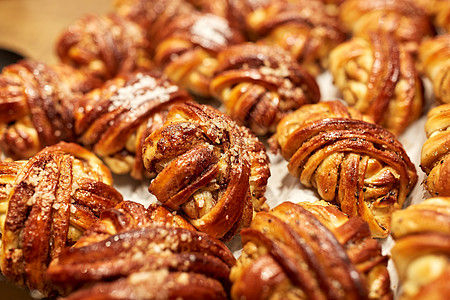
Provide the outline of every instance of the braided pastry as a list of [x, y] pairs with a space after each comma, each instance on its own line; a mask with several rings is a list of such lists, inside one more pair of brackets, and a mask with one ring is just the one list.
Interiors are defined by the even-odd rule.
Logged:
[[160, 27], [155, 37], [155, 40], [157, 44], [154, 57], [155, 63], [163, 69], [170, 79], [197, 95], [205, 97], [209, 97], [209, 85], [216, 63], [216, 56], [218, 52], [231, 45], [240, 43], [244, 41], [243, 36], [236, 30], [231, 27], [226, 19], [210, 14], [201, 13], [194, 11], [192, 13], [179, 15]]
[[95, 153], [104, 159], [113, 172], [119, 174], [131, 173], [132, 177], [139, 179], [143, 178], [144, 169], [142, 163], [142, 145], [145, 138], [153, 131], [163, 125], [168, 110], [173, 104], [191, 100], [190, 95], [163, 76], [147, 72], [137, 72], [119, 76], [106, 82], [104, 86], [87, 94], [81, 99], [75, 115], [76, 120], [75, 131], [80, 137], [79, 141], [86, 146], [92, 146]]
[[[115, 0], [114, 5], [116, 13], [123, 17], [136, 23], [145, 31], [149, 40], [152, 41], [158, 29], [161, 28], [173, 18], [181, 14], [188, 14], [194, 11], [196, 9], [191, 4], [184, 0]], [[156, 46], [152, 44], [151, 46]]]
[[[65, 299], [71, 300], [92, 298], [123, 299], [226, 299], [229, 285], [228, 280], [230, 268], [235, 262], [233, 255], [225, 245], [208, 235], [182, 227], [173, 227], [164, 223], [152, 224], [149, 215], [155, 215], [155, 211], [145, 211], [141, 205], [127, 203], [119, 209], [111, 209], [104, 213], [100, 222], [107, 227], [106, 231], [100, 229], [100, 237], [94, 235], [62, 253], [60, 257], [51, 263], [47, 273], [52, 282], [63, 288], [68, 295]], [[162, 211], [158, 214], [166, 214]]]
[[81, 73], [66, 65], [47, 65], [40, 62], [29, 60], [23, 60], [18, 63], [5, 67], [0, 75], [0, 147], [7, 156], [16, 159], [26, 159], [35, 154], [45, 146], [54, 144], [61, 140], [74, 141], [73, 122], [73, 110], [75, 99], [81, 96], [81, 94], [93, 88], [92, 81]]
[[402, 146], [391, 133], [379, 126], [361, 120], [355, 112], [349, 112], [341, 102], [331, 101], [310, 105], [306, 105], [286, 117], [279, 123], [275, 139], [281, 149], [282, 156], [289, 161], [288, 168], [290, 173], [299, 178], [301, 183], [306, 187], [314, 187], [321, 198], [327, 201], [337, 203], [343, 212], [351, 217], [360, 216], [368, 222], [373, 236], [378, 237], [386, 237], [390, 230], [390, 215], [395, 210], [401, 208], [407, 196], [417, 182], [417, 175], [414, 166]]
[[83, 235], [76, 243], [73, 247], [82, 247], [105, 239], [110, 236], [131, 230], [155, 225], [182, 228], [195, 231], [195, 228], [186, 220], [179, 215], [173, 214], [163, 207], [155, 203], [151, 204], [147, 209], [141, 204], [131, 201], [122, 201], [113, 208], [107, 209], [103, 211], [99, 221], [95, 223], [86, 230]]
[[312, 203], [298, 203], [284, 202], [270, 211], [257, 213], [250, 227], [242, 230], [243, 253], [232, 270], [230, 277], [233, 284], [231, 291], [232, 299], [392, 299], [389, 274], [386, 267], [388, 258], [381, 254], [381, 246], [376, 240], [371, 238], [367, 223], [357, 217], [349, 218], [335, 207], [323, 201]]
[[412, 56], [389, 34], [380, 32], [370, 34], [370, 41], [356, 37], [338, 46], [331, 52], [329, 60], [330, 64], [330, 69], [336, 85], [341, 92], [345, 101], [351, 106], [371, 117], [374, 121], [397, 135], [401, 134], [413, 121], [419, 118], [422, 112], [424, 103], [424, 95], [422, 82], [416, 68]]
[[327, 65], [328, 55], [333, 48], [345, 40], [346, 36], [340, 26], [337, 16], [333, 16], [325, 10], [325, 4], [319, 1], [314, 1], [304, 0], [292, 2], [283, 0], [278, 0], [273, 2], [268, 6], [259, 8], [247, 16], [247, 22], [248, 30], [253, 37], [260, 43], [272, 45], [277, 45], [290, 52], [291, 55], [312, 73], [316, 75]]
[[270, 172], [268, 158], [262, 143], [245, 128], [237, 126], [230, 118], [209, 106], [192, 103], [185, 103], [172, 108], [163, 127], [153, 132], [145, 141], [143, 153], [145, 169], [158, 176], [151, 182], [149, 189], [165, 207], [182, 212], [196, 229], [226, 242], [243, 228], [250, 224], [253, 212], [263, 209], [265, 200], [264, 194]]
[[102, 211], [114, 206], [122, 200], [122, 196], [111, 186], [112, 180], [109, 170], [90, 152], [75, 144], [67, 143], [61, 143], [45, 148], [28, 161], [6, 162], [0, 162], [0, 215], [2, 239], [0, 256], [1, 260], [1, 270], [4, 276], [16, 284], [26, 286], [32, 290], [37, 290], [45, 296], [54, 293], [54, 288], [45, 276], [45, 272], [51, 259], [58, 257], [63, 249], [74, 243], [89, 226], [95, 222]]
[[399, 299], [447, 299], [450, 294], [450, 288], [449, 284], [450, 276], [450, 198], [444, 197], [428, 198], [421, 203], [410, 206], [404, 210], [401, 210], [394, 213], [392, 219], [392, 233], [396, 242], [394, 246], [391, 250], [392, 258], [396, 267], [401, 285], [401, 291]]
[[79, 69], [90, 76], [99, 80], [104, 81], [112, 78], [119, 74], [131, 72], [138, 69], [148, 69], [152, 65], [148, 56], [149, 46], [144, 31], [135, 23], [127, 20], [116, 14], [112, 13], [107, 15], [87, 15], [79, 19], [62, 33], [56, 45], [58, 55], [62, 62]]
[[218, 54], [218, 66], [211, 84], [211, 94], [221, 100], [225, 105], [226, 112], [240, 125], [248, 126], [256, 135], [264, 135], [274, 132], [279, 121], [286, 115], [307, 103], [314, 103], [320, 101], [320, 91], [315, 79], [304, 69], [286, 52], [282, 48], [245, 43], [239, 45], [231, 46]]
[[423, 70], [432, 83], [435, 96], [442, 102], [446, 103], [450, 103], [450, 34], [449, 34], [430, 39], [422, 42], [419, 49], [419, 56]]
[[427, 138], [422, 148], [421, 155], [420, 167], [428, 176], [424, 183], [424, 185], [431, 195], [436, 196], [450, 196], [450, 183], [449, 179], [450, 165], [449, 155], [450, 135], [449, 127], [450, 125], [450, 104], [444, 104], [430, 110], [427, 116], [427, 120], [425, 126], [425, 130]]
[[340, 5], [339, 16], [344, 27], [355, 36], [369, 38], [368, 33], [380, 30], [391, 34], [410, 51], [416, 52], [421, 40], [425, 37], [434, 35], [434, 29], [424, 10], [418, 7], [411, 0], [373, 0], [369, 1], [363, 0], [346, 0]]

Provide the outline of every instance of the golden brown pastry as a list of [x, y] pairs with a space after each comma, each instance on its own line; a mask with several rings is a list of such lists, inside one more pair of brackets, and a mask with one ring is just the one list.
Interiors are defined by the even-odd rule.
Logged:
[[311, 203], [298, 203], [284, 202], [268, 212], [257, 213], [250, 227], [242, 230], [243, 253], [232, 270], [230, 277], [232, 284], [231, 299], [377, 299], [392, 299], [389, 274], [386, 268], [388, 257], [382, 255], [380, 244], [370, 236], [370, 231], [366, 222], [357, 217], [349, 218], [335, 207], [322, 201]]
[[87, 15], [79, 19], [62, 32], [56, 44], [57, 54], [62, 62], [79, 69], [90, 76], [99, 80], [104, 81], [112, 78], [119, 74], [127, 73], [140, 69], [146, 69], [150, 68], [151, 64], [149, 56], [149, 43], [142, 28], [135, 23], [124, 18], [115, 13], [111, 13], [107, 15]]
[[163, 127], [153, 132], [145, 141], [143, 153], [144, 165], [147, 171], [157, 176], [150, 184], [149, 190], [163, 205], [171, 210], [179, 211], [198, 230], [225, 241], [229, 240], [243, 228], [249, 225], [254, 211], [265, 209], [265, 190], [270, 173], [268, 158], [263, 144], [246, 128], [240, 127], [227, 116], [209, 106], [192, 103], [185, 103], [173, 107], [169, 112], [166, 122]]
[[425, 130], [427, 138], [422, 148], [421, 155], [420, 167], [428, 176], [424, 182], [424, 186], [432, 196], [450, 196], [450, 158], [449, 153], [450, 137], [450, 117], [450, 104], [444, 104], [430, 110], [427, 116], [427, 120], [425, 126]]
[[210, 95], [209, 85], [215, 68], [217, 53], [231, 45], [244, 42], [243, 36], [236, 30], [232, 28], [226, 19], [212, 14], [193, 11], [191, 13], [178, 15], [159, 27], [153, 39], [157, 45], [155, 51], [154, 60], [157, 65], [161, 67], [166, 75], [181, 86], [200, 96], [207, 97]]
[[319, 1], [301, 0], [294, 1], [278, 0], [267, 6], [258, 8], [247, 16], [246, 20], [249, 33], [259, 43], [271, 45], [277, 45], [288, 51], [293, 57], [313, 74], [318, 75], [327, 65], [329, 52], [336, 46], [344, 41], [346, 36], [341, 28], [340, 23], [337, 16], [332, 15], [326, 11], [325, 4]]
[[449, 283], [450, 277], [450, 197], [437, 197], [428, 199], [418, 204], [412, 205], [405, 209], [395, 212], [392, 219], [392, 233], [395, 240], [394, 246], [391, 250], [392, 258], [398, 274], [401, 288], [399, 299], [405, 300], [414, 299], [447, 299], [450, 294], [450, 287]]
[[333, 76], [334, 82], [342, 94], [345, 101], [351, 106], [371, 117], [374, 121], [397, 135], [401, 134], [413, 121], [419, 118], [423, 110], [424, 100], [423, 86], [412, 56], [389, 34], [379, 32], [370, 34], [370, 40], [356, 37], [338, 46], [331, 52], [329, 60], [331, 72]]
[[341, 102], [331, 101], [310, 105], [306, 105], [286, 117], [279, 123], [276, 134], [273, 139], [278, 143], [283, 157], [289, 161], [288, 168], [290, 173], [299, 178], [304, 187], [315, 188], [322, 199], [337, 204], [344, 213], [351, 217], [360, 216], [369, 223], [370, 229], [374, 237], [386, 237], [390, 230], [390, 217], [392, 212], [401, 208], [406, 198], [417, 182], [417, 176], [415, 168], [402, 146], [391, 133], [379, 126], [363, 121], [356, 112], [349, 111]]
[[62, 65], [48, 65], [41, 62], [30, 60], [24, 60], [5, 67], [0, 75], [0, 147], [6, 156], [16, 159], [26, 159], [35, 154], [45, 146], [54, 144], [62, 140], [67, 141], [73, 141], [75, 137], [73, 130], [73, 108], [76, 100], [81, 94], [93, 88], [92, 81], [80, 72], [68, 66]]
[[[154, 206], [147, 211], [137, 203], [125, 202], [118, 208], [108, 210], [103, 214], [100, 222], [92, 227], [88, 234], [90, 238], [82, 240], [72, 248], [68, 249], [56, 260], [51, 263], [47, 273], [52, 282], [62, 287], [68, 295], [65, 299], [223, 299], [227, 299], [229, 284], [228, 278], [231, 266], [235, 264], [235, 259], [229, 249], [219, 241], [203, 233], [191, 230], [183, 226], [172, 226], [163, 220], [157, 221], [158, 217], [169, 213], [161, 207]], [[172, 223], [171, 219], [178, 217], [169, 216], [168, 221]], [[183, 225], [190, 226], [187, 222]]]
[[157, 30], [163, 26], [173, 18], [181, 14], [188, 14], [195, 10], [195, 6], [184, 0], [114, 0], [114, 6], [116, 13], [123, 17], [136, 23], [145, 31], [150, 41], [151, 41]]
[[82, 247], [105, 239], [112, 235], [118, 234], [124, 232], [134, 229], [153, 226], [165, 226], [183, 228], [194, 231], [196, 230], [189, 222], [182, 217], [172, 213], [160, 205], [155, 203], [149, 205], [147, 209], [141, 204], [131, 201], [122, 201], [113, 208], [107, 209], [103, 211], [99, 221], [95, 223], [86, 230], [83, 235], [76, 243], [73, 247]]
[[419, 49], [419, 56], [423, 71], [430, 80], [432, 84], [434, 93], [438, 100], [445, 103], [450, 103], [450, 34], [439, 36], [432, 39], [423, 41]]
[[410, 51], [416, 52], [421, 40], [425, 37], [434, 35], [434, 29], [424, 10], [418, 7], [411, 0], [373, 0], [369, 1], [363, 0], [347, 0], [339, 7], [339, 16], [345, 28], [355, 36], [368, 38], [370, 32], [376, 31], [380, 30], [391, 34]]
[[97, 157], [80, 146], [70, 143], [59, 143], [44, 149], [27, 161], [7, 162], [0, 162], [0, 192], [1, 249], [0, 254], [2, 274], [9, 280], [15, 283], [40, 292], [43, 296], [47, 296], [55, 292], [54, 287], [46, 278], [45, 272], [51, 259], [58, 257], [64, 249], [78, 240], [82, 233], [96, 221], [103, 210], [114, 206], [123, 200], [121, 195], [111, 186], [112, 180], [110, 172]]
[[162, 75], [148, 72], [137, 72], [119, 76], [106, 82], [105, 85], [86, 94], [80, 101], [75, 116], [75, 130], [82, 145], [93, 147], [93, 151], [103, 159], [114, 173], [120, 174], [131, 173], [132, 177], [139, 179], [143, 179], [144, 171], [142, 160], [142, 145], [144, 140], [151, 132], [160, 127], [164, 123], [167, 112], [173, 104], [192, 100], [187, 92], [183, 90]]
[[413, 0], [414, 3], [419, 7], [423, 9], [432, 20], [436, 27], [444, 30], [448, 33], [450, 33], [450, 3], [446, 0]]
[[275, 132], [276, 126], [281, 118], [305, 104], [318, 102], [320, 98], [319, 88], [313, 76], [301, 66], [284, 50], [275, 46], [258, 45], [251, 43], [242, 44], [228, 47], [218, 55], [218, 64], [211, 85], [211, 94], [222, 101], [225, 105], [226, 112], [240, 125], [247, 126], [257, 135], [265, 135]]

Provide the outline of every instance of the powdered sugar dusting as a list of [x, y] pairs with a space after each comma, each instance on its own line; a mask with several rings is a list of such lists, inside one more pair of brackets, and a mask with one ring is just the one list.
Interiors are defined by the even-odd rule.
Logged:
[[131, 85], [125, 86], [118, 89], [115, 95], [110, 98], [111, 104], [110, 111], [115, 109], [121, 106], [126, 107], [132, 110], [139, 108], [143, 104], [148, 101], [166, 101], [170, 99], [170, 94], [178, 91], [178, 86], [173, 85], [166, 81], [161, 84], [156, 81], [153, 77], [139, 73], [136, 77], [137, 81]]
[[226, 20], [220, 17], [210, 14], [205, 14], [192, 26], [191, 31], [192, 34], [206, 40], [219, 45], [225, 46], [227, 45], [227, 41], [232, 35], [230, 28]]

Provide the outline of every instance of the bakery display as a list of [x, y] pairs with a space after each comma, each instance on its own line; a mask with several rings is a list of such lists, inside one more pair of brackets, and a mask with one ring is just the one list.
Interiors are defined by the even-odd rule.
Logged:
[[420, 168], [426, 173], [427, 177], [424, 182], [424, 188], [433, 196], [450, 196], [449, 176], [448, 175], [450, 168], [448, 145], [450, 141], [449, 121], [450, 111], [450, 104], [444, 104], [431, 109], [428, 113], [425, 128], [427, 139], [423, 145], [420, 160]]
[[78, 141], [85, 146], [92, 147], [94, 152], [102, 158], [115, 174], [129, 174], [136, 179], [141, 179], [145, 177], [142, 159], [142, 149], [145, 138], [164, 123], [168, 111], [174, 104], [193, 100], [188, 93], [161, 74], [147, 71], [148, 72], [134, 72], [119, 76], [106, 82], [103, 86], [88, 93], [79, 101], [75, 114], [75, 131], [78, 137]]
[[412, 205], [405, 209], [394, 213], [392, 221], [392, 233], [395, 240], [395, 244], [391, 251], [393, 260], [399, 277], [400, 285], [399, 299], [444, 299], [448, 297], [450, 290], [448, 283], [450, 277], [450, 198], [446, 197], [435, 197], [427, 199], [420, 203]]
[[318, 74], [327, 67], [329, 52], [336, 46], [344, 41], [346, 37], [342, 29], [337, 16], [330, 14], [326, 9], [325, 4], [319, 1], [300, 0], [294, 1], [276, 0], [265, 6], [260, 7], [248, 14], [246, 18], [247, 30], [252, 39], [259, 43], [271, 45], [277, 45], [288, 51], [299, 63], [314, 75]]
[[369, 40], [358, 37], [354, 37], [348, 41], [336, 47], [330, 54], [329, 61], [330, 71], [333, 76], [333, 80], [348, 105], [371, 117], [374, 121], [397, 135], [403, 133], [407, 127], [421, 116], [424, 104], [424, 95], [422, 81], [417, 70], [412, 56], [392, 35], [380, 32], [369, 34]]
[[435, 97], [441, 102], [446, 103], [450, 103], [450, 34], [438, 36], [432, 39], [425, 40], [420, 46], [419, 53], [420, 64], [423, 71], [430, 80], [432, 84]]
[[106, 299], [226, 299], [229, 286], [228, 276], [235, 259], [229, 249], [219, 241], [203, 233], [180, 226], [172, 226], [169, 218], [165, 224], [163, 220], [154, 223], [154, 215], [165, 215], [167, 211], [157, 213], [158, 207], [147, 210], [135, 203], [122, 203], [120, 207], [108, 210], [89, 233], [88, 239], [82, 240], [73, 247], [65, 251], [51, 263], [47, 273], [50, 280], [64, 291], [65, 299], [86, 299], [96, 297]]
[[257, 213], [250, 227], [242, 230], [243, 252], [230, 274], [232, 284], [231, 295], [232, 299], [392, 299], [389, 275], [386, 267], [388, 258], [382, 255], [380, 243], [372, 238], [367, 224], [359, 217], [350, 218], [335, 207], [323, 201], [311, 203], [299, 203], [285, 202], [266, 212]]
[[401, 209], [408, 195], [414, 187], [417, 181], [416, 169], [402, 146], [390, 132], [379, 126], [362, 120], [362, 116], [355, 112], [347, 109], [342, 102], [334, 101], [327, 101], [303, 106], [293, 113], [282, 119], [278, 126], [274, 141], [280, 149], [281, 154], [288, 162], [288, 171], [294, 176], [299, 178], [303, 186], [315, 189], [321, 199], [335, 203], [350, 217], [360, 216], [368, 223], [373, 236], [380, 238], [387, 237], [390, 230], [390, 217], [393, 211]]
[[239, 45], [232, 46], [219, 53], [217, 60], [217, 67], [210, 86], [211, 94], [224, 103], [226, 113], [240, 125], [247, 126], [257, 135], [266, 135], [275, 132], [276, 126], [281, 119], [304, 104], [318, 102], [320, 98], [320, 90], [313, 76], [299, 64], [285, 51], [281, 48], [250, 43], [244, 43]]
[[123, 200], [121, 194], [112, 187], [112, 180], [111, 173], [95, 155], [78, 145], [70, 143], [60, 143], [45, 148], [27, 161], [0, 161], [0, 218], [1, 238], [0, 265], [3, 276], [18, 285], [25, 286], [40, 293], [41, 297], [55, 294], [55, 287], [46, 279], [45, 272], [51, 260], [58, 257], [65, 248], [70, 246], [77, 241], [83, 232], [95, 222], [103, 211], [114, 206]]
[[435, 32], [433, 25], [424, 10], [415, 5], [414, 1], [408, 0], [374, 0], [370, 1], [362, 0], [346, 0], [339, 6], [339, 17], [345, 29], [349, 31], [354, 36], [363, 37], [368, 39], [370, 32], [382, 31], [393, 35], [399, 42], [403, 44], [408, 51], [416, 52], [419, 45], [422, 39], [428, 36], [433, 36]]
[[[344, 0], [246, 0], [116, 0], [108, 12], [96, 10], [101, 0], [85, 4], [65, 2], [63, 6], [71, 16], [57, 15], [67, 21], [58, 38], [50, 42], [57, 64], [47, 64], [34, 59], [52, 61], [40, 47], [40, 40], [50, 39], [59, 22], [54, 17], [59, 1], [33, 13], [34, 1], [16, 8], [15, 2], [0, 3], [0, 27], [9, 26], [0, 43], [14, 48], [28, 22], [34, 24], [29, 44], [16, 48], [31, 58], [5, 68], [0, 78], [0, 225], [3, 239], [0, 260], [4, 273], [0, 275], [0, 292], [6, 299], [13, 282], [25, 287], [33, 297], [48, 296], [52, 299], [120, 298], [124, 299], [217, 298], [286, 298], [357, 299], [428, 298], [446, 292], [447, 269], [443, 228], [447, 228], [444, 200], [424, 201], [428, 194], [443, 196], [446, 192], [446, 107], [432, 110], [425, 128], [430, 141], [424, 143], [421, 166], [427, 176], [421, 185], [416, 185], [420, 149], [426, 138], [422, 128], [431, 102], [432, 83], [437, 100], [444, 102], [446, 90], [445, 35], [449, 4], [441, 0], [362, 1]], [[399, 267], [400, 278], [388, 260], [392, 249]], [[425, 214], [411, 212], [416, 205], [433, 206]], [[63, 143], [40, 150], [61, 140], [75, 142], [87, 147]], [[81, 18], [72, 8], [83, 6]], [[319, 101], [321, 97], [326, 100], [344, 97], [343, 101]], [[114, 188], [108, 168], [114, 173]], [[276, 152], [266, 154], [267, 145]], [[327, 67], [335, 71], [334, 81]], [[11, 160], [31, 157], [30, 161]], [[423, 231], [411, 233], [413, 227]]]
[[77, 98], [94, 87], [92, 80], [82, 73], [68, 66], [60, 64], [51, 65], [31, 59], [27, 59], [5, 67], [0, 74], [0, 148], [5, 155], [14, 159], [27, 159], [46, 146], [54, 144], [60, 141], [75, 141], [75, 135], [73, 131], [74, 122], [73, 117], [73, 107]]
[[150, 69], [152, 64], [150, 60], [149, 53], [150, 46], [144, 30], [140, 26], [133, 22], [122, 17], [114, 12], [106, 15], [95, 15], [91, 14], [83, 16], [62, 32], [56, 44], [57, 55], [64, 64], [70, 65], [80, 70], [89, 76], [101, 82], [112, 78], [118, 75], [139, 70]]
[[226, 115], [209, 106], [192, 103], [185, 103], [173, 107], [169, 112], [164, 126], [150, 134], [145, 141], [143, 153], [144, 166], [149, 173], [156, 176], [150, 184], [149, 191], [166, 207], [184, 214], [195, 228], [216, 238], [227, 241], [250, 223], [254, 212], [265, 209], [265, 190], [270, 173], [268, 157], [262, 143], [247, 129], [239, 126]]

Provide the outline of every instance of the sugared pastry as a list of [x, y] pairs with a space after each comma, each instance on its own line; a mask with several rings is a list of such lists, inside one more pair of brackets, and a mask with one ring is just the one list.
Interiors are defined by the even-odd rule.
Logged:
[[277, 45], [288, 51], [300, 64], [313, 74], [318, 75], [327, 65], [329, 52], [336, 46], [344, 41], [346, 36], [341, 28], [338, 18], [327, 12], [325, 5], [321, 1], [300, 0], [294, 1], [279, 0], [271, 2], [268, 6], [258, 8], [246, 17], [248, 31], [253, 39], [259, 43], [271, 45]]
[[200, 96], [209, 97], [209, 86], [216, 64], [216, 59], [217, 53], [232, 45], [244, 42], [244, 38], [237, 29], [232, 28], [226, 19], [212, 14], [204, 13], [194, 11], [190, 13], [178, 15], [159, 27], [154, 37], [154, 41], [156, 45], [154, 60], [157, 65], [161, 67], [167, 76], [181, 86]]
[[381, 299], [393, 299], [387, 267], [388, 257], [381, 254], [381, 245], [371, 237], [368, 224], [358, 217], [350, 218], [333, 206], [322, 201], [311, 203], [298, 203], [284, 202], [268, 212], [257, 213], [250, 227], [242, 230], [243, 253], [230, 273], [232, 284], [231, 295], [232, 299]]
[[447, 299], [450, 292], [450, 243], [450, 198], [444, 197], [435, 197], [426, 200], [418, 204], [412, 205], [405, 209], [395, 212], [392, 219], [392, 234], [395, 240], [394, 246], [391, 250], [391, 255], [399, 277], [400, 289], [399, 299], [405, 300], [420, 299]]
[[218, 62], [214, 77], [211, 83], [211, 94], [222, 101], [225, 105], [226, 112], [240, 125], [247, 126], [257, 135], [265, 135], [275, 132], [277, 124], [283, 117], [305, 104], [318, 102], [320, 98], [319, 88], [313, 76], [300, 65], [284, 50], [275, 46], [259, 45], [251, 43], [246, 43], [225, 48], [218, 56]]
[[136, 72], [120, 76], [108, 81], [100, 88], [94, 90], [84, 96], [80, 101], [75, 114], [75, 130], [82, 145], [93, 147], [93, 151], [102, 158], [111, 169], [113, 173], [121, 174], [130, 173], [135, 179], [142, 179], [144, 175], [142, 160], [142, 145], [145, 138], [164, 123], [168, 111], [173, 104], [192, 100], [188, 93], [162, 75], [148, 72]]
[[141, 69], [149, 69], [151, 65], [149, 54], [150, 48], [144, 30], [135, 23], [120, 16], [114, 12], [107, 15], [87, 15], [82, 17], [62, 32], [56, 44], [57, 54], [62, 62], [78, 69], [92, 77], [98, 80], [103, 81], [110, 79], [120, 74], [127, 73]]
[[7, 162], [0, 162], [0, 198], [1, 246], [0, 257], [2, 274], [9, 280], [17, 284], [38, 292], [45, 296], [55, 293], [55, 287], [46, 279], [45, 272], [51, 260], [59, 256], [63, 250], [74, 243], [88, 227], [95, 223], [103, 210], [113, 207], [123, 200], [121, 195], [111, 186], [112, 180], [111, 173], [95, 155], [80, 146], [69, 143], [60, 143], [45, 148], [27, 161]]
[[420, 166], [423, 171], [428, 175], [424, 183], [424, 186], [432, 196], [450, 196], [450, 154], [449, 150], [450, 140], [450, 104], [444, 104], [430, 110], [427, 116], [427, 120], [425, 126], [425, 130], [427, 138], [422, 148]]
[[336, 47], [330, 54], [329, 63], [334, 82], [348, 105], [371, 117], [376, 123], [384, 127], [396, 135], [400, 134], [414, 121], [419, 118], [422, 113], [424, 104], [424, 95], [422, 81], [416, 68], [414, 60], [410, 53], [390, 34], [379, 32], [370, 34], [370, 40], [356, 37]]
[[166, 122], [163, 127], [155, 131], [145, 140], [143, 154], [144, 165], [148, 172], [157, 176], [150, 184], [149, 190], [165, 207], [183, 214], [186, 218], [197, 229], [221, 240], [226, 241], [238, 233], [240, 229], [249, 225], [254, 211], [265, 209], [265, 190], [270, 173], [268, 157], [263, 144], [245, 127], [240, 127], [226, 115], [209, 106], [192, 103], [185, 103], [173, 107], [169, 112]]
[[[447, 34], [423, 41], [419, 49], [419, 56], [421, 67], [424, 72], [431, 82], [433, 87], [434, 94], [439, 101], [446, 103], [450, 103], [450, 34]], [[450, 2], [449, 4], [449, 11], [450, 9]]]
[[73, 130], [74, 125], [73, 110], [76, 100], [83, 93], [93, 88], [92, 80], [80, 72], [66, 65], [50, 65], [32, 60], [24, 60], [17, 63], [4, 67], [0, 76], [0, 147], [6, 156], [16, 159], [27, 159], [46, 146], [55, 144], [60, 141], [73, 141], [75, 137]]
[[432, 36], [435, 32], [431, 22], [424, 10], [417, 6], [411, 0], [373, 0], [369, 1], [363, 0], [346, 0], [339, 6], [339, 16], [344, 27], [355, 36], [368, 38], [370, 32], [376, 31], [380, 30], [384, 32], [391, 33], [400, 43], [404, 44], [407, 50], [413, 52], [417, 51], [418, 46], [423, 38], [428, 36]]
[[[87, 240], [82, 240], [73, 247], [63, 252], [60, 257], [51, 263], [47, 273], [51, 281], [62, 288], [67, 300], [100, 298], [105, 299], [227, 299], [229, 284], [228, 278], [231, 266], [235, 264], [235, 258], [229, 249], [219, 241], [203, 233], [161, 222], [153, 223], [152, 218], [156, 215], [169, 213], [162, 211], [155, 213], [155, 207], [145, 211], [142, 206], [131, 203], [125, 203], [119, 208], [111, 209], [104, 213], [100, 222], [104, 224], [105, 231], [99, 225], [96, 230], [91, 230], [91, 237]], [[97, 229], [100, 235], [95, 238]]]
[[415, 168], [402, 146], [390, 132], [375, 124], [363, 121], [355, 111], [348, 110], [340, 101], [329, 101], [311, 105], [305, 105], [293, 113], [282, 119], [277, 128], [277, 132], [273, 139], [280, 147], [282, 156], [289, 161], [288, 169], [291, 174], [299, 178], [301, 183], [306, 187], [316, 189], [320, 198], [338, 205], [342, 211], [351, 217], [360, 216], [368, 222], [373, 236], [378, 237], [386, 237], [390, 230], [390, 220], [392, 212], [401, 208], [406, 198], [417, 182], [417, 176]]

